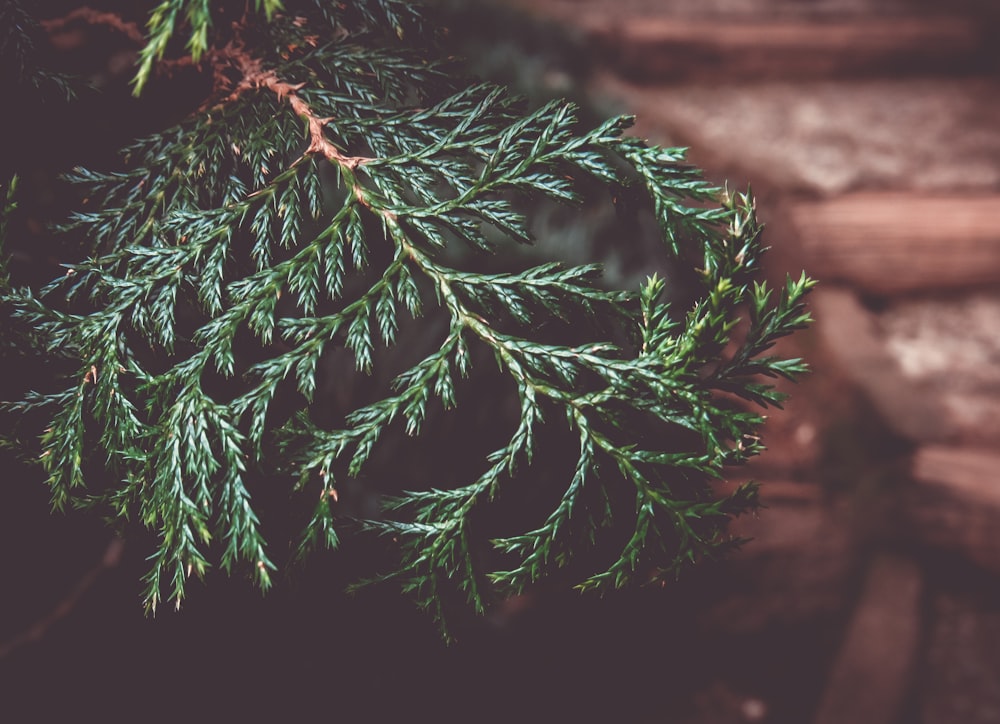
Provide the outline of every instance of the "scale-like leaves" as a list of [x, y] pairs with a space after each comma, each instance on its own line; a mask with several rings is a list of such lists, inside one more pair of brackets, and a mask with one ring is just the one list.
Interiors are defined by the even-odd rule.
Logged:
[[[342, 520], [339, 482], [385, 472], [378, 455], [395, 435], [431, 437], [447, 411], [477, 406], [469, 387], [495, 359], [511, 401], [483, 437], [503, 436], [497, 448], [454, 474], [447, 454], [436, 460], [435, 484], [399, 494], [363, 525], [398, 545], [398, 566], [377, 578], [394, 579], [444, 621], [456, 596], [477, 610], [560, 569], [573, 570], [579, 588], [602, 590], [660, 578], [728, 546], [724, 522], [756, 504], [751, 487], [720, 499], [709, 483], [758, 451], [759, 415], [731, 404], [733, 395], [760, 405], [779, 404], [781, 396], [759, 378], [794, 377], [806, 369], [800, 360], [767, 355], [777, 340], [810, 322], [802, 301], [813, 283], [803, 275], [775, 295], [755, 279], [763, 249], [752, 196], [717, 189], [684, 161], [684, 153], [625, 136], [628, 117], [584, 127], [571, 104], [557, 100], [532, 111], [497, 86], [457, 84], [428, 58], [428, 23], [415, 4], [386, 0], [296, 4], [262, 0], [229, 38], [214, 24], [208, 0], [164, 0], [152, 14], [135, 89], [151, 77], [175, 30], [186, 22], [189, 54], [233, 75], [190, 119], [126, 148], [121, 169], [103, 173], [78, 168], [70, 178], [91, 200], [68, 226], [86, 234], [94, 255], [42, 293], [7, 292], [21, 322], [33, 329], [45, 354], [70, 356], [78, 371], [63, 393], [29, 396], [12, 410], [51, 409], [41, 454], [57, 506], [70, 501], [137, 518], [160, 537], [146, 582], [151, 607], [165, 595], [180, 602], [188, 576], [246, 565], [264, 587], [274, 567], [260, 528], [270, 511], [255, 508], [252, 481], [265, 470], [271, 486], [295, 476], [310, 513], [296, 552], [337, 547]], [[682, 308], [668, 303], [669, 283], [654, 273], [637, 292], [606, 289], [598, 266], [525, 261], [516, 249], [534, 239], [530, 211], [539, 201], [580, 204], [595, 184], [639, 196], [658, 224], [666, 250], [700, 269], [698, 294]], [[482, 524], [505, 498], [523, 493], [525, 479], [549, 491], [515, 519]], [[565, 423], [574, 445], [553, 445], [548, 436]], [[87, 466], [103, 467], [110, 485], [93, 486]], [[412, 487], [404, 464], [395, 467], [397, 492]], [[504, 260], [502, 271], [483, 271], [489, 254]]]

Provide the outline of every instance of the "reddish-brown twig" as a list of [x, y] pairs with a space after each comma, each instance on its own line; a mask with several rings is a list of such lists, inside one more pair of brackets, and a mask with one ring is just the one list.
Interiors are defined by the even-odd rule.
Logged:
[[332, 119], [319, 117], [297, 93], [305, 84], [293, 84], [280, 80], [273, 70], [264, 70], [259, 60], [251, 57], [238, 47], [228, 46], [225, 50], [225, 56], [235, 63], [242, 73], [242, 79], [228, 96], [227, 101], [235, 98], [247, 90], [264, 87], [273, 92], [279, 100], [287, 100], [295, 113], [307, 121], [310, 135], [310, 144], [304, 154], [318, 154], [343, 167], [352, 170], [372, 160], [366, 157], [344, 155], [326, 136], [323, 129]]

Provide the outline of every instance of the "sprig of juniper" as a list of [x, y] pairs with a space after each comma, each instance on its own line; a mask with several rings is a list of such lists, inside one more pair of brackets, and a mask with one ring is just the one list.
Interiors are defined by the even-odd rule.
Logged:
[[[86, 234], [93, 253], [43, 290], [12, 293], [17, 318], [40, 336], [44, 353], [73, 359], [77, 372], [61, 392], [31, 394], [11, 408], [51, 410], [40, 453], [55, 505], [98, 506], [120, 519], [135, 517], [159, 536], [144, 596], [153, 609], [164, 595], [180, 604], [189, 575], [202, 576], [216, 558], [225, 569], [247, 564], [265, 589], [274, 568], [246, 477], [264, 465], [293, 471], [318, 502], [297, 546], [299, 553], [339, 544], [338, 485], [363, 475], [393, 428], [421, 436], [431, 410], [461, 405], [457, 381], [476, 374], [476, 350], [489, 350], [513, 388], [519, 412], [506, 441], [484, 459], [479, 474], [456, 485], [442, 468], [440, 485], [387, 500], [382, 518], [364, 523], [398, 542], [399, 565], [378, 579], [396, 579], [444, 623], [455, 591], [475, 610], [573, 563], [604, 560], [578, 579], [582, 590], [604, 590], [674, 575], [683, 565], [726, 548], [725, 521], [756, 505], [753, 485], [719, 498], [710, 481], [758, 452], [759, 414], [731, 404], [732, 394], [761, 405], [780, 404], [781, 396], [759, 378], [800, 374], [805, 364], [764, 355], [777, 339], [809, 323], [803, 300], [813, 283], [804, 276], [788, 283], [777, 297], [755, 278], [763, 249], [750, 193], [731, 195], [705, 182], [679, 149], [658, 148], [624, 135], [628, 117], [582, 128], [572, 104], [556, 101], [529, 112], [503, 89], [484, 84], [458, 87], [421, 47], [408, 47], [406, 27], [429, 27], [412, 4], [389, 1], [310, 5], [285, 13], [278, 2], [258, 3], [272, 22], [250, 18], [214, 46], [209, 2], [164, 0], [154, 13], [135, 86], [140, 90], [182, 17], [192, 30], [188, 51], [237, 76], [185, 122], [127, 147], [121, 169], [109, 173], [78, 169], [69, 180], [87, 190], [88, 206], [67, 225]], [[696, 253], [701, 293], [688, 309], [674, 309], [665, 301], [667, 282], [654, 274], [636, 294], [602, 288], [599, 267], [552, 264], [485, 274], [455, 244], [487, 255], [533, 239], [524, 200], [581, 203], [586, 180], [646, 194], [668, 250], [687, 259]], [[550, 418], [565, 419], [577, 449], [557, 503], [530, 528], [491, 535], [475, 522], [507, 486], [549, 451], [539, 444], [538, 429]], [[336, 350], [347, 350], [359, 375], [378, 371], [404, 326], [422, 324], [441, 337], [427, 354], [417, 349], [383, 394], [330, 420], [316, 381]], [[566, 345], [551, 333], [558, 327], [582, 330], [590, 340]], [[87, 471], [97, 465], [107, 482], [96, 486]], [[223, 393], [205, 381], [215, 375], [225, 381]]]

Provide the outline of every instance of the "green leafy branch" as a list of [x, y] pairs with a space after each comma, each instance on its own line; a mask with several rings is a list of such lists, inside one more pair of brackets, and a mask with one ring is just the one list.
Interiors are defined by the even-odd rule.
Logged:
[[[732, 399], [767, 406], [783, 398], [760, 377], [796, 377], [806, 365], [768, 354], [778, 339], [810, 323], [803, 301], [813, 283], [803, 275], [775, 295], [757, 279], [763, 250], [752, 195], [717, 189], [684, 161], [683, 150], [658, 148], [624, 135], [632, 119], [617, 117], [590, 129], [579, 123], [574, 105], [560, 101], [532, 110], [491, 84], [455, 85], [441, 64], [429, 60], [419, 31], [432, 25], [408, 2], [304, 3], [286, 16], [277, 2], [256, 3], [270, 23], [248, 16], [227, 35], [216, 33], [207, 1], [166, 0], [153, 12], [136, 82], [140, 90], [182, 22], [192, 29], [186, 57], [207, 60], [225, 81], [190, 119], [125, 148], [121, 168], [106, 172], [78, 169], [69, 178], [89, 199], [65, 229], [85, 236], [92, 254], [41, 291], [19, 290], [5, 295], [20, 323], [36, 333], [43, 354], [70, 358], [76, 370], [61, 391], [32, 393], [7, 408], [19, 413], [49, 411], [40, 454], [57, 508], [73, 503], [137, 521], [158, 535], [144, 594], [151, 608], [167, 597], [179, 605], [189, 576], [246, 567], [265, 589], [278, 565], [264, 536], [268, 514], [255, 503], [254, 478], [288, 481], [311, 513], [293, 549], [297, 556], [337, 545], [350, 516], [340, 506], [344, 481], [368, 475], [392, 436], [426, 437], [445, 411], [476, 404], [461, 393], [491, 355], [517, 402], [501, 442], [463, 479], [453, 479], [445, 460], [429, 490], [399, 479], [380, 516], [361, 523], [398, 547], [397, 565], [373, 578], [397, 581], [447, 627], [456, 599], [481, 613], [494, 601], [562, 571], [582, 590], [605, 590], [663, 579], [734, 544], [724, 531], [727, 520], [757, 504], [752, 484], [720, 497], [712, 482], [759, 451], [760, 415]], [[597, 265], [523, 264], [515, 250], [534, 241], [530, 210], [539, 203], [584, 204], [592, 186], [628, 190], [656, 220], [666, 252], [697, 268], [698, 289], [692, 304], [675, 309], [668, 281], [655, 273], [635, 292], [607, 289]], [[552, 503], [529, 509], [524, 521], [482, 522], [519, 496], [540, 469]], [[321, 381], [333, 375], [367, 377], [372, 391], [337, 408]], [[559, 426], [573, 444], [550, 450], [547, 435]], [[498, 253], [510, 258], [503, 271], [486, 270], [482, 260]]]

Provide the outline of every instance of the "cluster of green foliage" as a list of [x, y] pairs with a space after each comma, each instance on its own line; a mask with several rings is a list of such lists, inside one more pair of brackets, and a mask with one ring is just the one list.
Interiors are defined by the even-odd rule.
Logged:
[[[200, 61], [217, 80], [211, 96], [183, 122], [131, 144], [113, 171], [76, 169], [69, 178], [87, 200], [64, 228], [85, 238], [89, 255], [43, 289], [10, 291], [5, 300], [44, 356], [68, 360], [74, 371], [61, 390], [30, 393], [7, 408], [21, 415], [48, 414], [40, 452], [55, 506], [95, 507], [114, 521], [137, 520], [157, 535], [144, 598], [154, 608], [164, 595], [179, 603], [189, 578], [217, 565], [249, 569], [262, 587], [269, 587], [276, 559], [264, 533], [271, 510], [255, 505], [253, 478], [302, 492], [288, 504], [313, 510], [293, 551], [300, 557], [319, 547], [336, 548], [345, 529], [358, 526], [384, 534], [397, 552], [395, 567], [373, 579], [394, 579], [443, 621], [453, 600], [479, 609], [561, 569], [573, 570], [578, 588], [598, 591], [675, 576], [681, 567], [732, 545], [725, 523], [757, 505], [754, 485], [721, 496], [712, 481], [759, 452], [760, 415], [750, 407], [779, 404], [782, 396], [760, 377], [793, 377], [805, 370], [802, 361], [768, 356], [775, 341], [810, 322], [802, 301], [812, 284], [804, 275], [774, 292], [758, 281], [763, 248], [752, 197], [708, 184], [676, 148], [660, 148], [624, 134], [628, 117], [585, 128], [571, 103], [553, 102], [532, 110], [498, 86], [465, 82], [434, 56], [436, 25], [420, 6], [398, 0], [262, 1], [234, 23], [213, 22], [214, 4], [204, 0], [163, 0], [151, 15], [134, 89], [138, 92], [161, 64]], [[668, 301], [670, 281], [653, 274], [637, 292], [607, 289], [597, 265], [518, 264], [517, 245], [532, 243], [531, 208], [548, 200], [569, 205], [593, 202], [594, 186], [639, 201], [637, 212], [655, 216], [666, 250], [694, 271], [695, 291], [683, 305]], [[480, 458], [476, 472], [452, 464], [446, 443], [432, 485], [411, 486], [401, 464], [378, 513], [361, 515], [343, 499], [346, 481], [363, 481], [388, 437], [425, 435], [444, 418], [480, 402], [463, 394], [491, 357], [502, 374], [497, 383], [516, 407], [500, 443]], [[518, 499], [518, 481], [552, 455], [568, 456], [531, 483], [545, 490]], [[368, 378], [362, 402], [331, 392], [330, 377]], [[176, 29], [186, 22], [191, 37], [180, 57], [170, 55]], [[567, 430], [573, 444], [548, 447], [541, 429]], [[510, 260], [500, 272], [483, 263], [490, 256]]]

